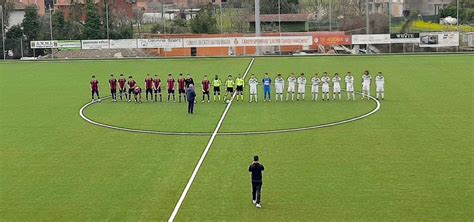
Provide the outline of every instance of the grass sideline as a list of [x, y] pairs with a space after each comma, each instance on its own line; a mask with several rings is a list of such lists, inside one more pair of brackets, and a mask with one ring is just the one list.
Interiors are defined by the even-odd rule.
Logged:
[[[277, 135], [217, 137], [176, 220], [245, 220], [252, 219], [265, 221], [312, 220], [467, 220], [474, 217], [471, 209], [473, 181], [468, 169], [472, 168], [472, 136], [472, 94], [473, 80], [472, 55], [451, 55], [449, 56], [343, 57], [257, 58], [251, 73], [275, 72], [337, 72], [353, 71], [359, 79], [360, 72], [368, 68], [373, 71], [382, 70], [386, 75], [387, 100], [383, 102], [382, 110], [372, 117], [350, 124], [313, 131]], [[105, 83], [110, 72], [134, 73], [141, 85], [146, 72], [163, 73], [176, 69], [193, 73], [197, 80], [203, 73], [216, 72], [223, 74], [243, 72], [250, 59], [210, 59], [194, 60], [81, 61], [52, 63], [21, 63], [1, 64], [0, 82], [16, 87], [13, 91], [6, 87], [0, 88], [0, 152], [1, 220], [167, 220], [209, 137], [174, 137], [126, 133], [92, 126], [78, 117], [77, 111], [90, 97], [87, 84], [92, 72], [100, 77], [102, 92], [107, 91]], [[238, 130], [249, 127], [269, 127], [274, 120], [271, 116], [276, 112], [283, 124], [294, 124], [305, 120], [304, 109], [321, 108], [328, 110], [314, 115], [330, 118], [338, 103], [316, 104], [306, 102], [292, 107], [275, 103], [252, 106], [247, 103], [233, 104], [222, 130]], [[257, 210], [250, 204], [250, 180], [246, 170], [252, 156], [259, 153], [267, 169], [263, 190], [263, 209]], [[225, 105], [212, 103], [198, 106], [207, 116], [198, 116], [209, 121], [192, 122], [205, 128], [216, 124], [211, 117], [224, 110]], [[135, 110], [124, 104], [108, 104], [119, 106], [109, 113], [110, 118], [135, 118], [140, 121], [143, 109]], [[179, 127], [185, 127], [186, 118], [179, 118], [179, 104], [171, 105], [169, 114]], [[339, 108], [346, 106], [342, 101]], [[114, 111], [124, 109], [123, 113]]]

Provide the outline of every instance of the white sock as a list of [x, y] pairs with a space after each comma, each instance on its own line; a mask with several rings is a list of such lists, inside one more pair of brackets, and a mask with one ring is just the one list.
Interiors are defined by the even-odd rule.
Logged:
[[302, 94], [302, 98], [304, 101], [305, 97], [305, 94]]
[[384, 93], [382, 91], [381, 96], [383, 100], [384, 98]]
[[318, 99], [318, 93], [315, 93], [315, 101], [319, 100]]

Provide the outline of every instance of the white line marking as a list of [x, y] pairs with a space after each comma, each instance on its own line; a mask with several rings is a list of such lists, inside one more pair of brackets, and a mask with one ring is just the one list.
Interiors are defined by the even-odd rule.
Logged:
[[[181, 207], [187, 194], [201, 167], [205, 158], [206, 157], [215, 138], [229, 110], [236, 95], [236, 92], [234, 92], [221, 117], [208, 143], [189, 180], [174, 209], [171, 215], [168, 220], [168, 222], [173, 222], [175, 219], [179, 210]], [[256, 58], [252, 58], [243, 76], [244, 80], [246, 76], [250, 70]]]

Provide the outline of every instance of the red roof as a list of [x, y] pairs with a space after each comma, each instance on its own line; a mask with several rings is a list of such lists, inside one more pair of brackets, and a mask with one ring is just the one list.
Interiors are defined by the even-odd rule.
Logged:
[[[285, 22], [305, 22], [310, 20], [313, 16], [309, 13], [304, 13], [306, 14], [280, 14], [280, 16], [277, 14], [261, 14], [260, 17], [261, 22], [276, 22], [280, 21]], [[255, 22], [255, 16], [248, 16], [246, 20], [250, 22]]]

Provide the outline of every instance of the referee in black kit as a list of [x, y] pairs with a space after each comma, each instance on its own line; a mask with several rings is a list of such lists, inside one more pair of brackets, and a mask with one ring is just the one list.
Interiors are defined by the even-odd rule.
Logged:
[[251, 172], [252, 186], [252, 200], [253, 204], [257, 204], [255, 205], [257, 208], [261, 208], [261, 197], [262, 179], [262, 175], [264, 170], [264, 166], [263, 165], [259, 163], [259, 158], [257, 154], [256, 156], [255, 154], [253, 163], [249, 166], [249, 172]]

